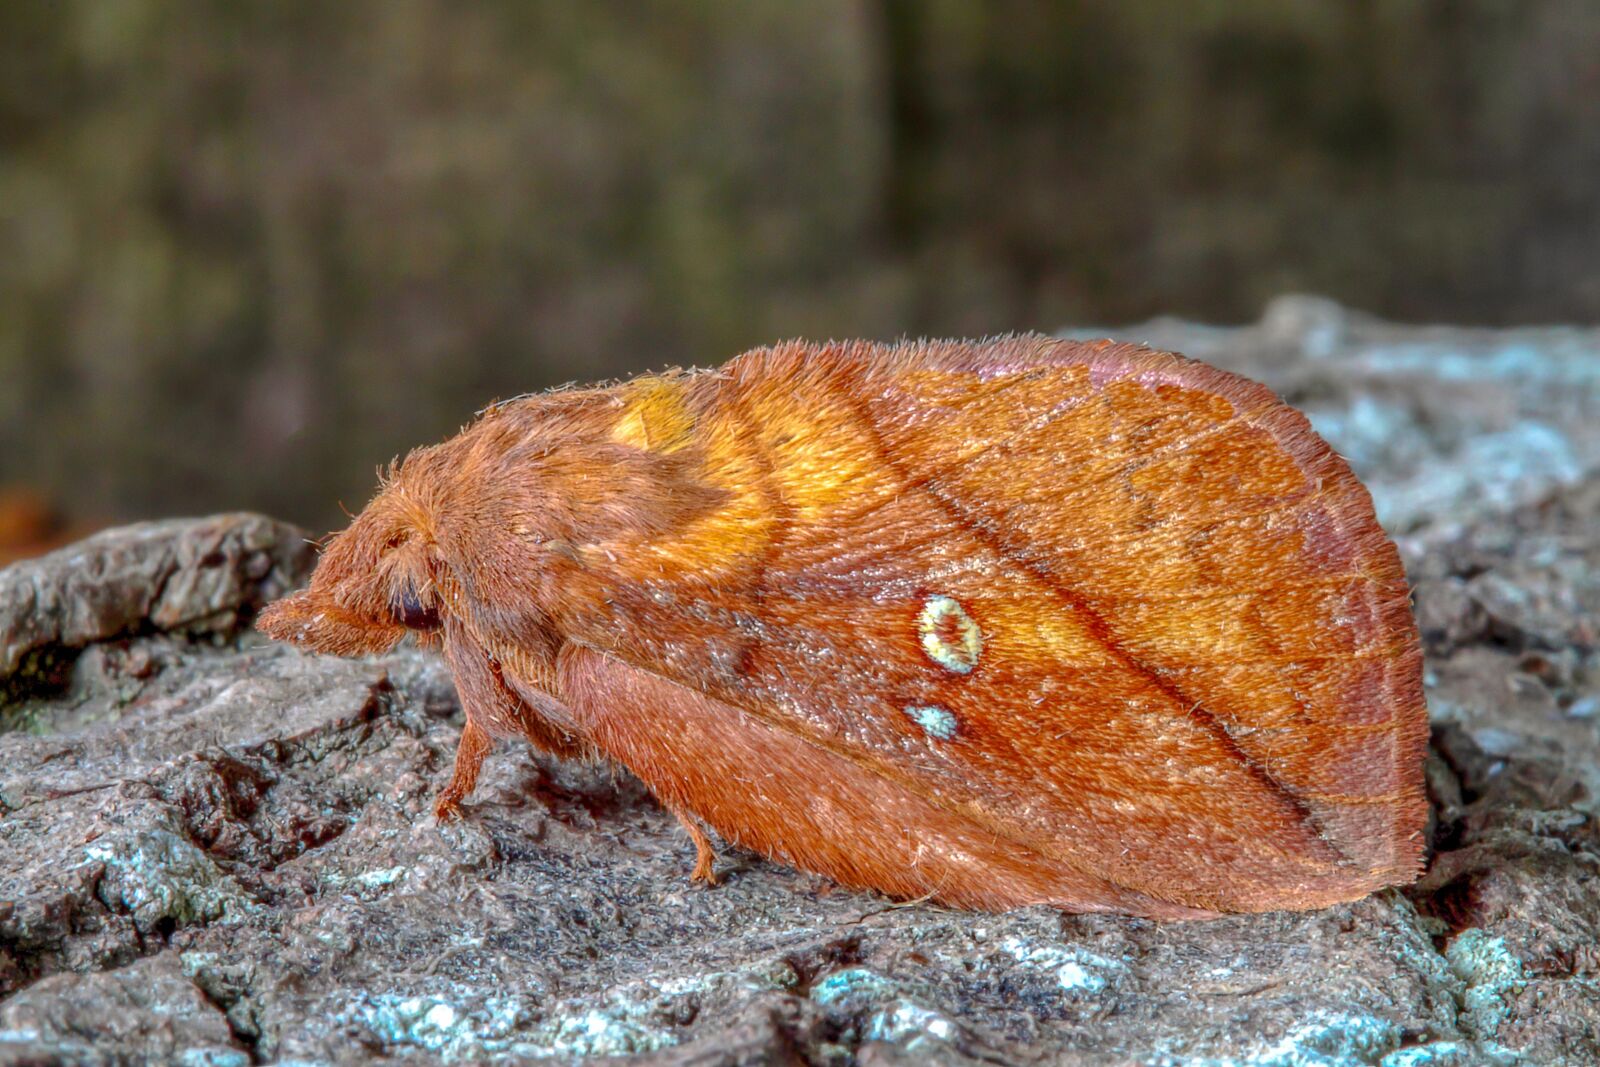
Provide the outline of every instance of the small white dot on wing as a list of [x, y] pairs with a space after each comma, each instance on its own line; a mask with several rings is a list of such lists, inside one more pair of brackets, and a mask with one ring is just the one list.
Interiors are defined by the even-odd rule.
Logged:
[[938, 740], [948, 740], [954, 737], [957, 731], [958, 723], [954, 714], [944, 707], [937, 705], [912, 705], [904, 709], [907, 715], [920, 725], [929, 737]]

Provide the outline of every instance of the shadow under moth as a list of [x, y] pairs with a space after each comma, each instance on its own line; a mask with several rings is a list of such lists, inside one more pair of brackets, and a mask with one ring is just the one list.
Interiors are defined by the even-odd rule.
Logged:
[[467, 717], [451, 779], [436, 800], [440, 818], [457, 815], [495, 738], [517, 737], [559, 756], [608, 757], [634, 772], [683, 823], [698, 848], [694, 877], [713, 881], [709, 828], [729, 842], [854, 887], [990, 910], [1033, 904], [1172, 919], [1329, 905], [1415, 878], [1423, 856], [1425, 720], [1419, 641], [1398, 552], [1376, 523], [1369, 494], [1305, 419], [1261, 385], [1190, 359], [1128, 345], [1026, 336], [976, 343], [782, 345], [748, 352], [722, 367], [518, 398], [492, 407], [454, 439], [409, 453], [353, 522], [326, 545], [308, 589], [270, 606], [258, 624], [268, 635], [339, 656], [385, 652], [410, 631], [446, 655]]

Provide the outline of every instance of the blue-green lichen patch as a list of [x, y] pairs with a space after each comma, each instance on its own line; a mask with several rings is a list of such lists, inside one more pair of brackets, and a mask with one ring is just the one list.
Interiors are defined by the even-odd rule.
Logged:
[[1514, 1067], [1522, 1062], [1522, 1057], [1511, 1051], [1488, 1043], [1478, 1043], [1453, 1040], [1441, 1040], [1399, 1049], [1384, 1056], [1377, 1067]]
[[853, 967], [834, 972], [817, 980], [811, 987], [810, 996], [813, 1001], [826, 1006], [873, 1000], [892, 995], [898, 988], [892, 979], [865, 968]]
[[405, 881], [409, 873], [406, 867], [397, 865], [369, 870], [348, 876], [338, 870], [325, 870], [319, 873], [320, 880], [330, 888], [343, 891], [365, 899], [374, 897]]
[[1072, 944], [1058, 944], [1013, 934], [1000, 940], [999, 948], [1018, 963], [1050, 972], [1059, 988], [1066, 993], [1094, 995], [1103, 992], [1109, 984], [1120, 982], [1127, 976], [1128, 967], [1120, 961], [1113, 960]]
[[192, 1048], [183, 1050], [178, 1056], [177, 1063], [182, 1067], [248, 1067], [253, 1062], [248, 1054], [235, 1050], [208, 1048]]
[[540, 1030], [537, 1041], [516, 1044], [514, 1051], [526, 1055], [558, 1055], [583, 1057], [631, 1055], [657, 1051], [678, 1043], [680, 1037], [669, 1021], [654, 1019], [640, 1012], [636, 1005], [625, 1002], [564, 1015]]
[[86, 862], [103, 864], [104, 870], [97, 892], [102, 902], [114, 910], [128, 912], [139, 930], [148, 932], [164, 921], [183, 926], [238, 919], [258, 908], [253, 899], [233, 877], [224, 873], [206, 853], [177, 831], [160, 827], [130, 833], [115, 831], [88, 844], [83, 851]]
[[685, 1022], [694, 1016], [693, 1006], [706, 998], [735, 998], [791, 988], [798, 980], [792, 968], [780, 959], [743, 969], [686, 977], [648, 978], [618, 986], [600, 995], [553, 1003], [533, 990], [484, 998], [467, 987], [448, 984], [432, 986], [428, 992], [359, 994], [328, 1013], [333, 1028], [352, 1024], [368, 1031], [391, 1049], [419, 1048], [453, 1060], [485, 1057], [580, 1058], [642, 1054], [672, 1047], [686, 1038]]
[[671, 978], [652, 978], [618, 987], [599, 999], [583, 999], [565, 1005], [539, 1027], [532, 1041], [516, 1046], [521, 1054], [591, 1056], [634, 1054], [656, 1050], [678, 1044], [684, 1037], [683, 1021], [694, 1013], [692, 1007], [707, 998], [740, 998], [794, 987], [799, 978], [783, 960], [772, 960], [737, 970]]
[[1320, 1010], [1306, 1013], [1297, 1024], [1276, 1035], [1258, 1037], [1253, 1041], [1243, 1041], [1238, 1052], [1220, 1056], [1191, 1056], [1172, 1053], [1159, 1054], [1147, 1061], [1152, 1067], [1367, 1067], [1380, 1063], [1385, 1055], [1399, 1048], [1402, 1040], [1402, 1028], [1394, 1021], [1367, 1014]]
[[1509, 1011], [1509, 999], [1523, 989], [1527, 981], [1522, 964], [1508, 949], [1503, 939], [1476, 928], [1469, 928], [1459, 933], [1446, 948], [1445, 957], [1451, 971], [1465, 986], [1462, 996], [1463, 1024], [1469, 1032], [1481, 1038], [1492, 1038]]
[[538, 1016], [538, 1000], [522, 993], [484, 998], [479, 991], [447, 986], [433, 993], [409, 995], [398, 993], [357, 993], [328, 1019], [335, 1027], [357, 1025], [391, 1048], [422, 1048], [454, 1058], [509, 1050], [516, 1037]]
[[936, 1046], [952, 1041], [963, 1031], [960, 1023], [952, 1016], [929, 1004], [927, 992], [910, 989], [903, 983], [864, 967], [851, 967], [834, 972], [816, 981], [809, 992], [811, 1000], [823, 1007], [842, 1024], [841, 1039], [848, 1046], [870, 1041], [891, 1042], [910, 1054], [929, 1053]]
[[861, 1029], [861, 1038], [865, 1041], [882, 1041], [892, 1043], [913, 1054], [932, 1045], [954, 1040], [961, 1032], [960, 1024], [949, 1015], [906, 997], [897, 997], [880, 1009], [870, 1014]]

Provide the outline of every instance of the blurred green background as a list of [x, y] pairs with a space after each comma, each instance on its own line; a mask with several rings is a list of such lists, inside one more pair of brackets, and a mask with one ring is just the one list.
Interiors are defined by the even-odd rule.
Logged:
[[1162, 312], [1222, 322], [1253, 319], [1272, 294], [1311, 290], [1392, 318], [1494, 323], [1600, 319], [1600, 3], [1523, 0], [992, 3], [892, 0], [727, 3], [168, 0], [14, 0], [0, 5], [0, 482], [88, 522], [250, 506], [327, 530], [367, 499], [380, 461], [451, 432], [493, 397], [671, 364], [708, 364], [780, 337], [962, 335], [1128, 321]]

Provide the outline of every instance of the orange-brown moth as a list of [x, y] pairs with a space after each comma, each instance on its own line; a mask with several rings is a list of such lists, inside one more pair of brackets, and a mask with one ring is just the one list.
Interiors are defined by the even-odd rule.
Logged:
[[1423, 848], [1426, 723], [1419, 642], [1397, 549], [1376, 524], [1369, 494], [1302, 417], [1259, 384], [1181, 356], [1108, 342], [1085, 344], [1030, 336], [975, 343], [781, 345], [748, 352], [723, 367], [519, 398], [493, 407], [457, 437], [406, 456], [361, 515], [328, 543], [308, 589], [270, 607], [259, 622], [268, 635], [341, 656], [386, 651], [410, 631], [445, 651], [467, 716], [452, 778], [436, 802], [441, 818], [457, 814], [495, 737], [518, 737], [561, 756], [606, 756], [628, 767], [682, 821], [698, 848], [694, 877], [712, 881], [713, 853], [704, 832], [854, 887], [992, 910], [1035, 903], [1170, 919], [1331, 905], [1417, 876]]

